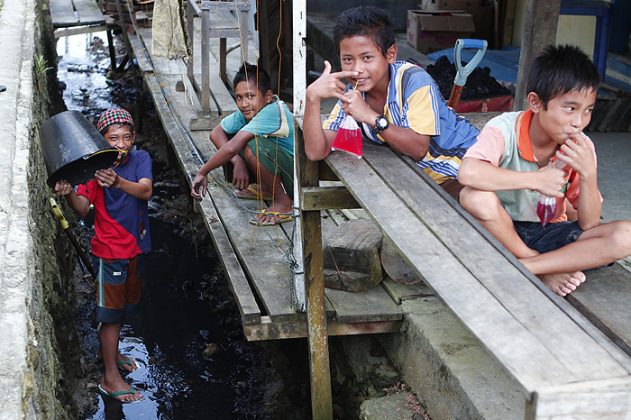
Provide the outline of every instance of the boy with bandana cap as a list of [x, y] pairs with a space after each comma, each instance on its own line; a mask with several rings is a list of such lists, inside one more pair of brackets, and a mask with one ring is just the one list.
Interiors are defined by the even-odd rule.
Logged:
[[99, 332], [100, 350], [104, 365], [104, 374], [99, 383], [98, 388], [101, 395], [116, 399], [123, 403], [133, 403], [143, 399], [143, 395], [121, 377], [119, 369], [126, 372], [135, 370], [137, 367], [133, 359], [118, 352], [119, 332], [125, 316], [140, 300], [141, 284], [137, 274], [137, 255], [149, 252], [151, 247], [148, 219], [147, 204], [152, 194], [152, 161], [147, 151], [132, 150], [135, 137], [133, 120], [129, 112], [121, 108], [113, 108], [104, 112], [98, 120], [97, 128], [111, 146], [125, 153], [124, 160], [116, 167], [96, 171], [94, 179], [77, 186], [76, 191], [67, 181], [60, 181], [54, 187], [54, 192], [59, 196], [64, 196], [72, 209], [81, 217], [85, 217], [93, 204], [95, 234], [92, 240], [92, 251], [97, 277], [97, 320], [100, 324]]

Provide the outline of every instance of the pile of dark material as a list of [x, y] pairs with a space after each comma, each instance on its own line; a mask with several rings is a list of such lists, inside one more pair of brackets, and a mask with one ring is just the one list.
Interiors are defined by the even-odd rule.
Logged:
[[[482, 99], [500, 96], [511, 95], [511, 93], [508, 89], [497, 82], [490, 74], [490, 69], [487, 67], [478, 67], [468, 76], [467, 81], [462, 92], [461, 100], [471, 100]], [[429, 65], [426, 70], [436, 82], [445, 100], [449, 98], [456, 73], [455, 65], [451, 63], [446, 56], [441, 56], [433, 65]]]

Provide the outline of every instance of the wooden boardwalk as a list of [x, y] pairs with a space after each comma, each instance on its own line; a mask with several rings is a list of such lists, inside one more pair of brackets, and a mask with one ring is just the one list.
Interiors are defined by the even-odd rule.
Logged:
[[78, 26], [104, 25], [106, 22], [105, 18], [98, 6], [95, 0], [50, 0], [50, 11], [54, 28], [64, 28]]
[[[240, 200], [233, 195], [232, 187], [225, 182], [222, 168], [209, 173], [209, 195], [198, 205], [222, 262], [241, 313], [245, 336], [250, 340], [264, 340], [286, 338], [307, 337], [306, 314], [293, 310], [291, 294], [292, 271], [289, 257], [293, 224], [284, 224], [279, 227], [256, 227], [247, 223], [257, 209], [257, 202]], [[137, 34], [128, 36], [147, 86], [182, 170], [190, 180], [204, 161], [216, 151], [209, 139], [210, 131], [189, 131], [188, 122], [197, 115], [191, 92], [177, 90], [176, 85], [187, 72], [184, 60], [172, 60], [150, 56], [151, 32], [149, 28], [137, 28]], [[401, 286], [388, 281], [368, 291], [356, 293], [326, 289], [327, 328], [330, 335], [348, 335], [399, 331], [403, 316], [399, 306], [402, 298], [425, 293], [426, 289], [419, 286]], [[225, 115], [237, 109], [229, 93], [216, 73], [211, 82], [211, 88]], [[217, 61], [211, 55], [211, 68], [217, 69]], [[194, 70], [199, 82], [200, 68]]]
[[[299, 168], [310, 175], [301, 192], [301, 214], [304, 232], [317, 237], [323, 223], [335, 223], [337, 217], [321, 217], [328, 205], [314, 197], [337, 197], [339, 202], [353, 201], [360, 205], [416, 271], [477, 339], [486, 350], [522, 388], [528, 418], [628, 418], [631, 411], [631, 315], [627, 302], [631, 296], [631, 273], [617, 265], [588, 273], [588, 282], [566, 300], [553, 294], [407, 158], [398, 156], [387, 147], [365, 145], [364, 159], [359, 160], [340, 153], [331, 154], [321, 166], [299, 160]], [[258, 203], [237, 200], [219, 168], [208, 175], [210, 196], [198, 204], [225, 270], [240, 311], [245, 335], [250, 340], [266, 340], [307, 336], [306, 316], [292, 307], [291, 224], [270, 228], [252, 227], [248, 222]], [[139, 29], [130, 41], [157, 110], [182, 170], [190, 180], [204, 160], [215, 152], [207, 131], [190, 131], [187, 123], [198, 114], [196, 96], [188, 89], [175, 89], [186, 73], [184, 60], [171, 61], [150, 55], [151, 35], [149, 30]], [[361, 294], [326, 289], [324, 305], [328, 335], [349, 335], [400, 331], [404, 315], [400, 308], [401, 299], [426, 295], [427, 289], [421, 286], [403, 286], [385, 280], [381, 285]], [[211, 54], [211, 89], [224, 112], [234, 110], [234, 104], [219, 78], [218, 64]], [[319, 241], [309, 248], [305, 243], [305, 272], [314, 278], [322, 276], [322, 251]], [[331, 180], [332, 173], [346, 189], [328, 188], [319, 180]], [[312, 365], [312, 389], [323, 389], [314, 385], [314, 367], [328, 366], [328, 354], [325, 363]], [[297, 131], [297, 144], [301, 145], [301, 134]], [[193, 71], [199, 80], [200, 69]]]

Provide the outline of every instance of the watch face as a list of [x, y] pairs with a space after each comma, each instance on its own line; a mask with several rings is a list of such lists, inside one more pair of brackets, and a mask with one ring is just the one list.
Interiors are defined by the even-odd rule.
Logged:
[[376, 123], [377, 129], [382, 130], [383, 130], [388, 127], [389, 123], [387, 119], [385, 117], [381, 116], [376, 119]]

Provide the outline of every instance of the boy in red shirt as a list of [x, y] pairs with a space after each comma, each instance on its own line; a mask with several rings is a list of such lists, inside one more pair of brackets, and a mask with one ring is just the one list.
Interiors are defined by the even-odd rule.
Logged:
[[119, 332], [125, 316], [140, 300], [141, 282], [137, 275], [137, 255], [149, 252], [151, 247], [148, 221], [147, 202], [152, 194], [152, 160], [146, 151], [132, 149], [135, 138], [133, 119], [127, 110], [114, 108], [103, 112], [96, 127], [110, 145], [126, 153], [125, 160], [117, 167], [96, 171], [94, 179], [78, 186], [76, 190], [66, 181], [57, 182], [53, 191], [60, 196], [65, 196], [70, 207], [81, 217], [86, 217], [91, 203], [94, 209], [95, 235], [92, 240], [92, 251], [95, 268], [98, 273], [96, 320], [100, 323], [99, 334], [100, 350], [105, 370], [98, 387], [100, 394], [127, 403], [140, 401], [144, 397], [133, 386], [126, 383], [119, 372], [118, 367], [129, 372], [137, 368], [133, 359], [118, 353]]

